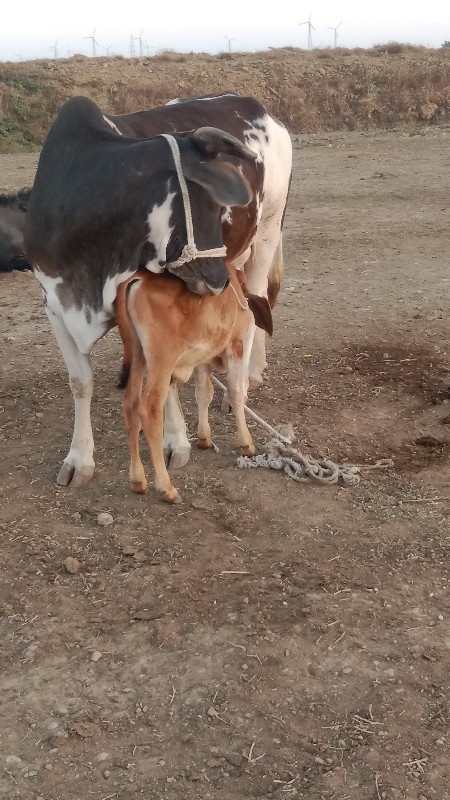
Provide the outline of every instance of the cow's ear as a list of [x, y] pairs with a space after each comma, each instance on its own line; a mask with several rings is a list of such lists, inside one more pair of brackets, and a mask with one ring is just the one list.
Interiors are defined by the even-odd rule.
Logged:
[[201, 127], [190, 134], [190, 138], [194, 141], [201, 151], [209, 158], [215, 158], [220, 153], [224, 153], [250, 160], [256, 160], [257, 154], [235, 137], [228, 133], [219, 129], [212, 127]]
[[247, 180], [234, 165], [224, 162], [205, 162], [195, 159], [189, 159], [186, 164], [183, 160], [183, 170], [187, 179], [196, 183], [205, 188], [219, 206], [245, 206], [250, 202], [252, 195], [251, 189]]
[[267, 298], [258, 296], [250, 293], [246, 294], [249, 307], [254, 316], [256, 326], [262, 329], [272, 336], [273, 332], [273, 320], [270, 306]]

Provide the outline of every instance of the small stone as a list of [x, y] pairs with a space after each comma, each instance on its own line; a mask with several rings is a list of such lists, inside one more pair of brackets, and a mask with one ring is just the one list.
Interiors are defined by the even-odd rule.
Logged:
[[135, 547], [131, 545], [124, 545], [122, 549], [122, 551], [123, 555], [128, 556], [132, 556], [134, 555], [136, 551], [136, 547]]
[[98, 754], [95, 759], [96, 762], [99, 763], [103, 762], [109, 759], [109, 753], [105, 752], [101, 752], [103, 753]]
[[211, 758], [207, 760], [207, 766], [210, 768], [215, 768], [220, 767], [222, 762], [221, 761], [220, 759], [212, 758]]
[[67, 573], [72, 574], [77, 574], [81, 568], [81, 564], [77, 558], [72, 557], [68, 556], [63, 563], [63, 565]]
[[218, 713], [214, 707], [212, 705], [207, 711], [208, 716], [209, 716], [212, 718], [216, 718], [218, 717]]
[[24, 772], [24, 777], [28, 778], [35, 777], [37, 776], [38, 772], [37, 770], [32, 770], [25, 773]]
[[436, 744], [441, 746], [445, 745], [445, 740], [441, 738], [440, 738], [436, 740]]
[[9, 755], [11, 756], [7, 756], [5, 760], [7, 765], [12, 766], [18, 765], [22, 763], [22, 762], [21, 758], [14, 755]]
[[237, 768], [241, 766], [243, 762], [243, 756], [238, 753], [234, 752], [228, 753], [225, 757], [228, 763]]
[[81, 515], [79, 512], [75, 512], [71, 515], [71, 519], [75, 521], [79, 521], [81, 519]]
[[98, 524], [102, 526], [107, 526], [111, 525], [114, 521], [114, 519], [112, 515], [108, 512], [102, 512], [98, 514], [97, 519]]
[[352, 671], [353, 671], [351, 667], [345, 667], [342, 671], [344, 675], [347, 675], [352, 673]]
[[325, 765], [326, 761], [319, 756], [317, 756], [314, 758], [314, 762], [317, 764], [321, 765]]
[[66, 706], [62, 705], [61, 705], [56, 708], [56, 713], [59, 715], [63, 716], [68, 714], [68, 709]]
[[53, 767], [51, 763], [47, 763], [46, 765], [45, 763], [45, 769], [50, 771], [54, 768]]
[[102, 655], [103, 654], [99, 651], [94, 651], [91, 656], [90, 660], [95, 663], [99, 661], [101, 659]]
[[220, 754], [220, 750], [218, 747], [214, 746], [213, 745], [210, 749], [210, 752], [215, 755], [216, 755]]
[[105, 779], [109, 778], [111, 773], [110, 772], [108, 769], [106, 769], [103, 771], [103, 775]]
[[158, 761], [158, 765], [162, 767], [166, 766], [166, 761], [162, 759]]
[[242, 668], [244, 671], [248, 670], [248, 666], [245, 662], [243, 665], [242, 663]]
[[389, 668], [383, 671], [387, 677], [393, 678], [395, 675], [395, 671], [393, 668]]

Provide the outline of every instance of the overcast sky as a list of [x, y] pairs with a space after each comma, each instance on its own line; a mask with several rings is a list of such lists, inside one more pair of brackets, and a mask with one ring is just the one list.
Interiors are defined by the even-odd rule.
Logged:
[[[333, 44], [333, 32], [326, 28], [342, 22], [339, 32], [339, 44], [350, 47], [371, 45], [392, 40], [422, 44], [436, 48], [450, 38], [450, 0], [429, 0], [425, 3], [401, 0], [378, 0], [371, 2], [360, 0], [323, 0], [300, 3], [293, 0], [260, 0], [259, 4], [230, 0], [219, 2], [215, 0], [171, 0], [167, 2], [132, 0], [120, 3], [103, 0], [75, 0], [73, 5], [62, 0], [8, 0], [2, 4], [0, 34], [0, 60], [15, 60], [51, 56], [49, 49], [56, 42], [61, 55], [66, 58], [68, 51], [92, 55], [92, 43], [82, 39], [96, 28], [97, 52], [104, 55], [106, 46], [114, 53], [130, 54], [130, 34], [137, 37], [143, 29], [142, 39], [148, 44], [150, 54], [162, 48], [215, 52], [229, 48], [225, 36], [235, 37], [231, 49], [240, 50], [265, 49], [270, 46], [307, 46], [307, 26], [298, 26], [312, 13], [311, 20], [317, 30], [312, 32], [314, 46], [327, 46]], [[135, 42], [136, 55], [139, 51], [139, 43]]]

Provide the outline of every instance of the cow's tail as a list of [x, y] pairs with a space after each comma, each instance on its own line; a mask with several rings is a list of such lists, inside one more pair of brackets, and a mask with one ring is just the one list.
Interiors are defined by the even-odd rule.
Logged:
[[280, 233], [279, 241], [274, 255], [268, 278], [268, 299], [271, 309], [273, 309], [276, 303], [277, 297], [280, 289], [284, 271], [284, 266], [282, 242], [282, 234]]
[[123, 345], [123, 349], [122, 364], [117, 387], [122, 390], [126, 388], [129, 378], [133, 354], [133, 344], [134, 332], [127, 307], [129, 290], [131, 286], [137, 279], [131, 278], [130, 280], [119, 285], [117, 293], [115, 309], [116, 313], [116, 319]]

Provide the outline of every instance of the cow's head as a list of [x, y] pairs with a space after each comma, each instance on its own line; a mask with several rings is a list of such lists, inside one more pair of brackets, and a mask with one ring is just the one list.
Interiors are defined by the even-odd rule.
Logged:
[[[198, 251], [220, 249], [223, 244], [221, 219], [224, 207], [236, 205], [245, 206], [250, 202], [252, 194], [250, 185], [238, 167], [224, 160], [217, 160], [218, 154], [229, 154], [242, 159], [255, 160], [255, 154], [236, 138], [216, 128], [204, 127], [178, 138], [183, 172], [187, 182], [193, 223], [195, 244]], [[177, 205], [177, 223], [167, 247], [166, 269], [181, 279], [190, 291], [197, 294], [219, 294], [229, 284], [229, 276], [224, 257], [217, 256], [196, 258], [180, 266], [175, 263], [185, 245], [185, 216], [180, 193]]]

